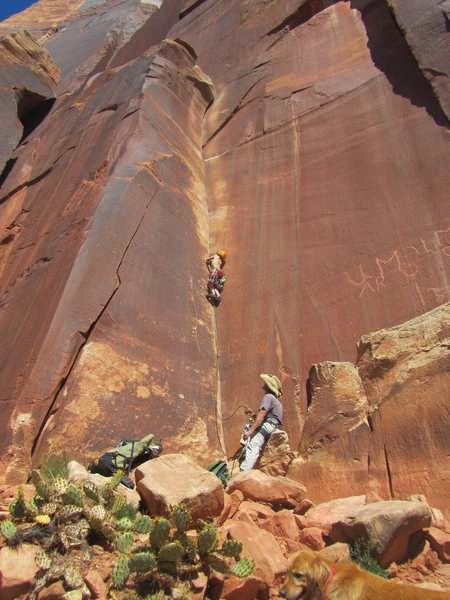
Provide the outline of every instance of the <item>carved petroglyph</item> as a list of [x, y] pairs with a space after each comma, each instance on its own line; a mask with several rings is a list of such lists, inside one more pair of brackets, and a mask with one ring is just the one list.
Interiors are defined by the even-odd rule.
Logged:
[[[417, 280], [420, 273], [426, 266], [426, 261], [437, 259], [442, 265], [442, 259], [450, 257], [450, 227], [437, 230], [432, 233], [431, 240], [420, 238], [418, 242], [408, 245], [403, 248], [395, 248], [387, 257], [374, 257], [372, 265], [358, 264], [358, 271], [356, 275], [347, 271], [343, 271], [349, 284], [358, 288], [358, 297], [360, 298], [367, 292], [378, 293], [388, 285], [386, 271], [388, 267], [394, 269], [394, 273], [413, 281], [422, 304], [425, 300], [420, 286]], [[450, 292], [450, 285], [442, 285], [443, 281], [439, 281], [437, 285], [426, 288], [426, 293], [432, 295], [434, 301], [444, 302], [448, 297]]]

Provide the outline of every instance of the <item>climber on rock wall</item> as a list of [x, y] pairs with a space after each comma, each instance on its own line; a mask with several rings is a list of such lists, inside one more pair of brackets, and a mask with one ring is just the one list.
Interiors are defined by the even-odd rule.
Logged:
[[209, 277], [207, 285], [207, 298], [214, 306], [218, 306], [221, 301], [221, 293], [223, 289], [225, 281], [225, 277], [223, 273], [223, 269], [227, 255], [227, 250], [219, 250], [207, 259], [206, 263], [209, 273]]
[[253, 468], [258, 459], [264, 444], [267, 441], [274, 430], [282, 428], [282, 418], [283, 408], [280, 399], [282, 396], [282, 384], [276, 375], [262, 374], [260, 376], [264, 382], [264, 396], [261, 403], [255, 420], [248, 430], [241, 436], [245, 440], [249, 439], [246, 446], [244, 459], [240, 466], [241, 471], [249, 470]]

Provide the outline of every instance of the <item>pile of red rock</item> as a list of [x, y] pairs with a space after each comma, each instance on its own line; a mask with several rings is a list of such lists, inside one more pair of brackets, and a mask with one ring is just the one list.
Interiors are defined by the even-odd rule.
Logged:
[[[201, 519], [213, 518], [217, 520], [219, 536], [222, 540], [230, 536], [243, 543], [243, 555], [252, 557], [255, 564], [254, 573], [246, 579], [216, 574], [209, 580], [199, 578], [194, 583], [193, 598], [204, 598], [208, 584], [208, 596], [231, 600], [277, 597], [287, 569], [290, 555], [299, 549], [310, 548], [334, 557], [349, 558], [349, 544], [361, 538], [369, 540], [377, 553], [382, 566], [388, 568], [391, 576], [439, 589], [450, 589], [450, 576], [443, 563], [450, 563], [450, 535], [446, 522], [439, 511], [428, 506], [424, 497], [418, 496], [403, 500], [383, 501], [379, 498], [362, 495], [332, 500], [315, 506], [307, 500], [305, 486], [286, 477], [266, 475], [258, 469], [233, 475], [225, 491], [217, 477], [184, 455], [167, 454], [144, 464], [135, 471], [137, 492], [120, 488], [134, 505], [141, 499], [151, 514], [168, 515], [172, 506], [185, 502], [191, 515], [193, 526]], [[34, 563], [35, 546], [29, 546], [17, 552], [5, 547], [0, 550], [0, 599], [13, 599], [30, 589], [37, 569]], [[111, 565], [116, 558], [95, 546], [94, 557], [85, 579], [93, 598], [106, 598]], [[91, 474], [73, 461], [70, 465], [70, 478], [78, 484], [89, 477], [99, 480], [100, 476]], [[39, 593], [38, 598], [65, 598], [62, 584], [58, 583]], [[13, 498], [14, 488], [3, 489], [0, 501], [4, 506]], [[34, 489], [26, 485], [26, 493], [32, 495]]]

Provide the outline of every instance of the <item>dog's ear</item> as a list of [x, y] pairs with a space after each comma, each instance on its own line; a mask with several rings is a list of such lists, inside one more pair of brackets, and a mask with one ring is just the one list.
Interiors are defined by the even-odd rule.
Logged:
[[331, 571], [329, 566], [325, 560], [317, 553], [312, 560], [309, 566], [309, 572], [311, 576], [320, 584], [321, 588], [326, 585], [329, 579]]

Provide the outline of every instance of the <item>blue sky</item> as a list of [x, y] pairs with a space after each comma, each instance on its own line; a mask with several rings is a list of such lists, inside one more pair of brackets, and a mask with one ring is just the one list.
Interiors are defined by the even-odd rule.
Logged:
[[0, 22], [15, 13], [20, 12], [34, 2], [31, 0], [0, 0]]

